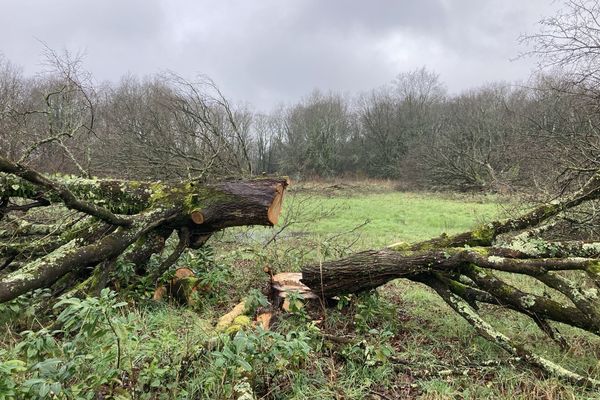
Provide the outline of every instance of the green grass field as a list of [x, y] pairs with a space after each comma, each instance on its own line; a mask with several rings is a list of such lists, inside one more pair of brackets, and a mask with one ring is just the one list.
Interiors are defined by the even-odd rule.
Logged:
[[[201, 293], [194, 308], [149, 301], [143, 287], [134, 293], [104, 294], [100, 301], [88, 300], [54, 310], [68, 327], [53, 333], [51, 321], [45, 321], [23, 301], [0, 313], [4, 318], [16, 312], [20, 318], [5, 321], [6, 330], [0, 349], [0, 393], [9, 392], [11, 383], [21, 391], [13, 398], [216, 399], [581, 399], [599, 398], [596, 394], [541, 375], [475, 334], [469, 325], [449, 309], [431, 290], [414, 283], [398, 280], [370, 293], [342, 300], [336, 308], [304, 307], [277, 314], [269, 332], [247, 327], [230, 334], [218, 334], [213, 327], [217, 319], [244, 298], [252, 305], [249, 316], [268, 306], [260, 291], [268, 287], [268, 277], [262, 270], [267, 266], [275, 272], [296, 271], [305, 263], [334, 258], [360, 249], [380, 247], [398, 241], [412, 241], [470, 229], [473, 225], [505, 214], [510, 201], [488, 196], [449, 195], [346, 189], [332, 191], [298, 190], [288, 193], [279, 227], [234, 229], [210, 239], [213, 250], [187, 254], [179, 262], [200, 272], [208, 289]], [[484, 308], [484, 314], [493, 325], [550, 358], [582, 374], [599, 375], [600, 344], [597, 339], [571, 329], [562, 330], [575, 346], [563, 354], [531, 322], [508, 311]], [[275, 240], [264, 246], [277, 233]]]
[[[361, 223], [368, 221], [366, 225], [359, 230], [364, 234], [365, 242], [372, 246], [381, 246], [398, 241], [417, 241], [436, 236], [444, 232], [450, 234], [460, 232], [470, 228], [473, 224], [487, 220], [502, 213], [502, 207], [492, 198], [467, 196], [451, 198], [445, 198], [440, 195], [396, 192], [367, 195], [343, 193], [331, 196], [305, 196], [308, 200], [307, 208], [314, 210], [313, 215], [306, 215], [307, 219], [318, 217], [319, 212], [325, 215], [310, 225], [310, 234], [334, 235], [349, 231]], [[292, 199], [292, 206], [299, 201]], [[294, 195], [302, 198], [303, 194]]]

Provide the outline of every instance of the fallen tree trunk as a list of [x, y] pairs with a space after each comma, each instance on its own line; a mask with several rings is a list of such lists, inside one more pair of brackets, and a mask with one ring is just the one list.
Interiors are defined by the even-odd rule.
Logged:
[[[469, 322], [480, 334], [514, 355], [518, 356], [551, 374], [557, 375], [573, 383], [600, 387], [600, 382], [574, 373], [517, 345], [508, 337], [493, 329], [478, 313], [480, 302], [514, 310], [533, 319], [542, 331], [562, 347], [568, 345], [552, 323], [557, 322], [570, 325], [600, 336], [600, 242], [595, 243], [548, 241], [540, 235], [550, 228], [561, 214], [588, 201], [600, 198], [600, 173], [596, 173], [580, 190], [565, 198], [541, 205], [516, 218], [484, 224], [471, 231], [452, 236], [445, 235], [418, 243], [398, 243], [383, 249], [360, 252], [344, 258], [303, 267], [301, 282], [310, 288], [312, 292], [324, 299], [374, 289], [394, 279], [403, 278], [429, 286], [455, 311]], [[518, 276], [527, 276], [535, 280], [546, 295], [532, 293], [518, 286]], [[513, 274], [515, 279], [505, 274]]]
[[[156, 182], [86, 179], [71, 177], [46, 176], [0, 157], [0, 213], [7, 227], [0, 231], [0, 302], [8, 301], [35, 289], [51, 287], [60, 280], [70, 277], [73, 281], [72, 286], [91, 277], [107, 275], [99, 269], [110, 268], [119, 258], [134, 264], [138, 273], [148, 273], [144, 267], [152, 254], [162, 251], [166, 240], [176, 231], [179, 235], [179, 244], [152, 277], [157, 278], [177, 261], [184, 249], [201, 247], [213, 233], [228, 227], [248, 225], [275, 225], [280, 214], [284, 190], [288, 184], [286, 178], [266, 178], [243, 180], [229, 180], [209, 183], [196, 181]], [[45, 219], [55, 216], [55, 221], [42, 225], [24, 219], [24, 214], [35, 211]], [[98, 282], [91, 282], [89, 286], [97, 288]]]

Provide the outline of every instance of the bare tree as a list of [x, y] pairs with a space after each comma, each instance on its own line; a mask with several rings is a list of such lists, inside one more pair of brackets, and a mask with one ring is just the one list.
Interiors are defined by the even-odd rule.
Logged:
[[600, 3], [596, 0], [567, 0], [559, 11], [553, 16], [545, 18], [540, 21], [541, 28], [538, 33], [521, 36], [521, 42], [532, 48], [521, 55], [526, 56], [535, 56], [538, 60], [538, 64], [541, 70], [558, 69], [568, 76], [573, 84], [585, 86], [597, 92], [600, 87]]
[[252, 129], [254, 146], [252, 146], [254, 153], [252, 157], [255, 164], [254, 170], [258, 173], [274, 173], [280, 169], [280, 156], [279, 152], [283, 151], [284, 146], [283, 141], [283, 137], [285, 122], [280, 112], [275, 112], [269, 115], [261, 114], [255, 115]]
[[[522, 55], [536, 57], [542, 74], [535, 83], [536, 92], [533, 105], [535, 109], [529, 117], [531, 135], [544, 144], [537, 153], [554, 163], [552, 168], [548, 168], [550, 194], [571, 192], [579, 188], [598, 171], [600, 164], [600, 120], [597, 115], [600, 107], [600, 2], [592, 0], [567, 0], [556, 14], [540, 21], [540, 32], [521, 37], [521, 42], [530, 48]], [[571, 227], [570, 231], [580, 235], [584, 232], [598, 233], [596, 227], [600, 218], [596, 211], [598, 204], [593, 203], [577, 209], [565, 218]]]
[[81, 67], [82, 59], [81, 55], [66, 52], [59, 54], [45, 47], [46, 69], [34, 79], [22, 79], [8, 68], [4, 69], [12, 90], [9, 94], [12, 99], [3, 114], [2, 121], [10, 121], [10, 131], [6, 133], [5, 146], [12, 149], [9, 155], [22, 163], [26, 163], [50, 169], [54, 166], [65, 172], [74, 172], [87, 175], [86, 166], [89, 162], [84, 146], [79, 145], [84, 142], [80, 137], [93, 135], [96, 118], [97, 96], [90, 76]]
[[20, 120], [17, 110], [19, 110], [24, 99], [25, 91], [25, 83], [20, 70], [6, 59], [0, 53], [0, 155], [14, 159], [19, 152], [19, 143], [13, 138], [19, 134]]
[[375, 176], [391, 177], [406, 176], [405, 170], [414, 160], [416, 147], [421, 146], [424, 137], [428, 136], [433, 128], [433, 114], [435, 107], [445, 96], [445, 90], [439, 79], [438, 75], [422, 68], [411, 72], [399, 74], [390, 86], [378, 89], [363, 97], [360, 101], [360, 115], [362, 122], [365, 151], [364, 156], [364, 166], [366, 171]]
[[191, 82], [173, 74], [166, 74], [143, 82], [131, 77], [123, 79], [120, 84], [109, 92], [103, 109], [108, 153], [103, 149], [97, 154], [98, 166], [106, 174], [118, 173], [127, 177], [140, 176], [170, 178], [195, 176], [203, 179], [217, 176], [246, 174], [252, 174], [252, 163], [250, 157], [250, 128], [253, 115], [245, 109], [234, 109], [211, 79], [203, 77], [196, 82]]
[[330, 176], [339, 172], [340, 150], [346, 142], [349, 129], [349, 115], [346, 102], [340, 95], [334, 94], [323, 95], [318, 90], [301, 103], [290, 108], [287, 113], [285, 124], [286, 157], [289, 161], [288, 172], [290, 166], [295, 167], [300, 174], [306, 175]]
[[516, 110], [520, 109], [526, 101], [526, 93], [521, 90], [513, 90], [505, 85], [492, 85], [462, 94], [445, 102], [440, 113], [440, 118], [432, 138], [430, 150], [425, 156], [427, 161], [425, 165], [429, 176], [435, 184], [453, 188], [466, 189], [499, 190], [507, 188], [521, 179], [520, 158], [523, 153], [520, 149], [521, 142], [521, 126]]

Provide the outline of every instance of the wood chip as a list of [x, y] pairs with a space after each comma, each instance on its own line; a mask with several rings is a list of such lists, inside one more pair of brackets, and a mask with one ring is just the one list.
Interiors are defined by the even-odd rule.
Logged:
[[273, 314], [270, 312], [264, 312], [266, 313], [259, 314], [256, 318], [256, 324], [257, 326], [261, 326], [264, 330], [268, 330], [270, 326], [270, 324]]

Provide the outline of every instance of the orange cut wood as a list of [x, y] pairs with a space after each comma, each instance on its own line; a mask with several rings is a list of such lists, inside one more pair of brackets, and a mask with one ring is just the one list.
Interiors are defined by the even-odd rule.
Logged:
[[161, 285], [162, 286], [157, 287], [153, 295], [153, 300], [158, 301], [162, 300], [167, 293], [167, 291], [166, 287]]
[[268, 219], [271, 224], [276, 225], [278, 221], [281, 212], [283, 200], [283, 197], [285, 189], [289, 184], [289, 180], [284, 183], [280, 183], [276, 185], [275, 190], [276, 193], [270, 206], [268, 209]]
[[231, 311], [219, 318], [219, 319], [215, 328], [218, 331], [224, 331], [234, 322], [235, 318], [243, 314], [246, 306], [245, 301], [242, 301], [236, 305]]
[[194, 272], [191, 269], [187, 268], [183, 267], [185, 268], [178, 268], [175, 272], [172, 282], [177, 279], [181, 279], [187, 277], [191, 277], [195, 276]]
[[191, 218], [194, 223], [198, 225], [200, 225], [204, 223], [205, 217], [204, 219], [204, 214], [199, 210], [194, 210], [191, 214]]
[[273, 314], [270, 312], [264, 312], [266, 313], [259, 314], [256, 318], [256, 324], [257, 326], [261, 326], [264, 330], [268, 330], [270, 326], [270, 322], [272, 318]]

